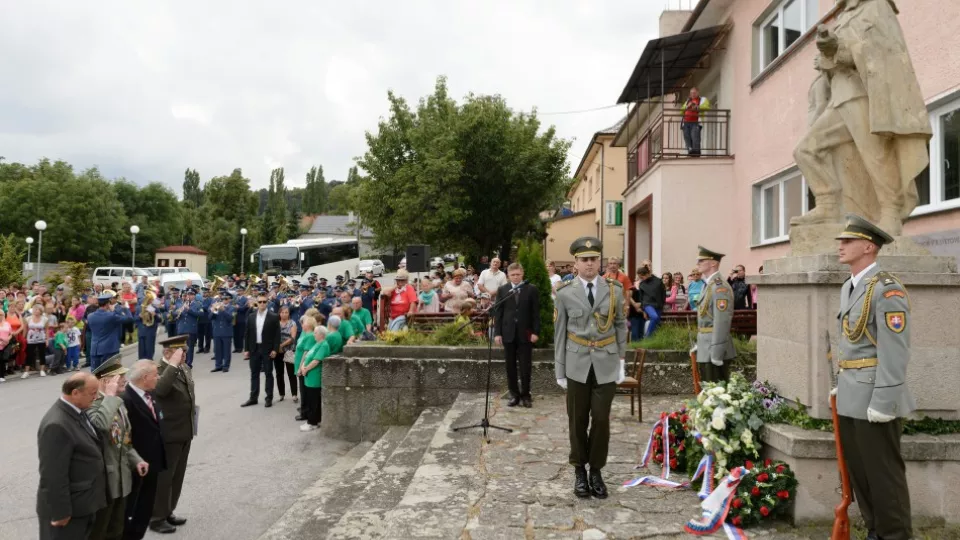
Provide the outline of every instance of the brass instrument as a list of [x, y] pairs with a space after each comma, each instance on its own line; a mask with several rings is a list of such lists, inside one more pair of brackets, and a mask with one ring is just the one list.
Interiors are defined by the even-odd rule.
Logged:
[[144, 295], [144, 299], [140, 307], [140, 317], [144, 325], [150, 327], [154, 325], [156, 321], [154, 313], [148, 310], [156, 299], [156, 294], [152, 289], [148, 289]]
[[248, 281], [248, 285], [240, 296], [249, 296], [251, 291], [254, 286], [259, 284], [261, 280], [258, 276], [254, 275]]
[[285, 292], [291, 289], [291, 285], [286, 276], [281, 275], [278, 280], [279, 284], [280, 282], [279, 292]]
[[218, 294], [220, 288], [223, 287], [226, 281], [222, 276], [215, 276], [214, 281], [210, 288], [210, 295], [212, 296]]

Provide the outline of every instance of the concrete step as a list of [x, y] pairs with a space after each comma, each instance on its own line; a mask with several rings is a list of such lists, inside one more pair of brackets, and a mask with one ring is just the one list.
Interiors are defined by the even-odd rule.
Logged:
[[386, 519], [388, 512], [394, 509], [404, 495], [428, 448], [445, 418], [445, 410], [440, 408], [428, 408], [423, 411], [402, 441], [395, 449], [379, 471], [372, 476], [340, 519], [329, 531], [325, 538], [340, 540], [364, 538], [382, 538], [387, 534]]
[[338, 521], [367, 484], [375, 478], [389, 457], [406, 436], [409, 427], [397, 426], [388, 430], [376, 443], [366, 442], [358, 444], [322, 475], [312, 486], [307, 489], [288, 511], [261, 536], [259, 540], [288, 540], [314, 538], [323, 538]]
[[[461, 538], [477, 504], [483, 496], [486, 488], [486, 476], [482, 474], [481, 450], [484, 443], [481, 428], [454, 432], [452, 427], [476, 424], [483, 416], [484, 394], [461, 393], [440, 422], [417, 470], [400, 502], [386, 515], [386, 539], [393, 540], [416, 538]], [[491, 440], [514, 436], [498, 430], [490, 430]], [[496, 417], [490, 420], [496, 425]]]

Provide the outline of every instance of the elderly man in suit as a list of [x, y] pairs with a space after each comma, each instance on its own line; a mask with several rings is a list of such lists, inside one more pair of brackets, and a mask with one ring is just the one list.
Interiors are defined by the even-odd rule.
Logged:
[[[507, 406], [514, 407], [521, 403], [526, 408], [532, 407], [530, 388], [532, 368], [532, 346], [537, 342], [540, 331], [539, 292], [533, 284], [523, 283], [524, 271], [520, 263], [512, 263], [507, 270], [509, 283], [498, 289], [497, 298], [502, 300], [511, 294], [510, 299], [500, 302], [495, 317], [495, 342], [504, 347], [508, 384], [512, 396]], [[518, 383], [518, 363], [519, 365], [519, 386]]]
[[95, 370], [104, 361], [120, 352], [120, 338], [124, 324], [133, 322], [133, 318], [129, 310], [121, 305], [113, 305], [112, 300], [116, 294], [111, 292], [98, 296], [99, 309], [88, 315], [87, 320], [91, 333], [90, 364], [91, 370]]
[[[624, 297], [619, 280], [599, 278], [601, 242], [595, 237], [582, 237], [573, 242], [570, 249], [578, 271], [578, 277], [557, 286], [555, 304], [555, 374], [559, 385], [566, 390], [571, 450], [569, 462], [575, 467], [574, 494], [581, 498], [589, 497], [606, 498], [608, 493], [600, 472], [607, 460], [610, 432], [610, 414], [617, 383], [625, 379], [624, 367], [627, 333], [623, 307]], [[590, 465], [589, 478], [586, 468]]]
[[279, 321], [279, 316], [267, 309], [268, 300], [265, 293], [260, 293], [257, 298], [256, 310], [247, 317], [246, 349], [244, 356], [249, 362], [251, 374], [250, 398], [240, 406], [246, 407], [258, 404], [260, 385], [260, 372], [266, 373], [265, 401], [264, 406], [271, 407], [273, 395], [273, 380], [272, 361], [278, 354], [281, 337]]
[[141, 477], [146, 475], [149, 469], [149, 464], [141, 458], [132, 445], [129, 415], [120, 395], [124, 390], [126, 385], [125, 374], [129, 371], [122, 365], [120, 355], [116, 355], [100, 365], [94, 372], [99, 381], [99, 390], [97, 398], [87, 412], [91, 422], [100, 434], [107, 474], [108, 502], [106, 507], [97, 512], [90, 540], [120, 540], [123, 534], [126, 499], [132, 489], [134, 472]]
[[37, 504], [41, 540], [65, 539], [85, 540], [90, 537], [96, 513], [107, 505], [106, 472], [102, 449], [96, 430], [85, 413], [98, 397], [98, 380], [90, 373], [75, 373], [62, 384], [62, 395], [44, 416], [38, 429], [39, 481]]
[[131, 436], [134, 449], [150, 465], [146, 476], [134, 478], [134, 488], [127, 501], [126, 511], [127, 521], [124, 532], [124, 540], [139, 540], [143, 538], [149, 525], [154, 532], [166, 533], [175, 531], [174, 527], [164, 523], [154, 529], [151, 519], [157, 489], [158, 475], [167, 468], [167, 463], [162, 429], [163, 413], [154, 395], [159, 377], [156, 363], [150, 360], [138, 360], [126, 375], [129, 381], [122, 395], [123, 402], [127, 409], [131, 425]]
[[910, 498], [900, 446], [902, 431], [901, 419], [910, 415], [917, 407], [906, 383], [907, 366], [910, 358], [909, 337], [910, 303], [906, 289], [894, 275], [881, 271], [876, 261], [881, 246], [893, 242], [891, 235], [859, 216], [849, 215], [845, 230], [839, 236], [839, 262], [850, 266], [851, 276], [842, 286], [838, 325], [840, 329], [839, 350], [839, 381], [835, 393], [841, 443], [857, 502], [868, 530], [868, 539], [907, 539], [912, 537]]
[[180, 497], [185, 474], [192, 440], [196, 432], [196, 421], [199, 410], [195, 403], [195, 389], [191, 368], [184, 363], [184, 350], [188, 336], [177, 336], [161, 341], [163, 348], [163, 359], [158, 364], [159, 380], [155, 390], [157, 399], [164, 414], [162, 426], [167, 464], [167, 469], [159, 474], [151, 526], [153, 530], [162, 526], [159, 522], [164, 522], [171, 526], [180, 526], [186, 523], [187, 519], [173, 515]]

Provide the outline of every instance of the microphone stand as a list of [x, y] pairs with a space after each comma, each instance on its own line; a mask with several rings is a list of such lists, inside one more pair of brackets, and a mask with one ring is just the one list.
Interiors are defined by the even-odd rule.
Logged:
[[[493, 341], [488, 331], [488, 346], [487, 373], [484, 415], [478, 424], [454, 427], [452, 431], [457, 432], [468, 429], [483, 428], [483, 437], [489, 444], [488, 428], [496, 429], [511, 433], [514, 431], [509, 428], [494, 425], [489, 422], [489, 412], [492, 359], [492, 345]], [[495, 312], [500, 305], [519, 294], [525, 284], [524, 283], [497, 301], [489, 308], [488, 312]], [[466, 321], [458, 330], [458, 331], [471, 323], [471, 321]]]

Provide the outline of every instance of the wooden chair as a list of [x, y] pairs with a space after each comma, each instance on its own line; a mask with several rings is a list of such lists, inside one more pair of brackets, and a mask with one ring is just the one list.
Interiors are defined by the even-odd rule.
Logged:
[[631, 417], [634, 413], [635, 405], [636, 401], [638, 422], [642, 422], [642, 395], [641, 390], [642, 376], [645, 358], [646, 350], [641, 349], [634, 357], [632, 376], [627, 376], [623, 382], [617, 385], [617, 390], [621, 389], [628, 390], [631, 400]]

